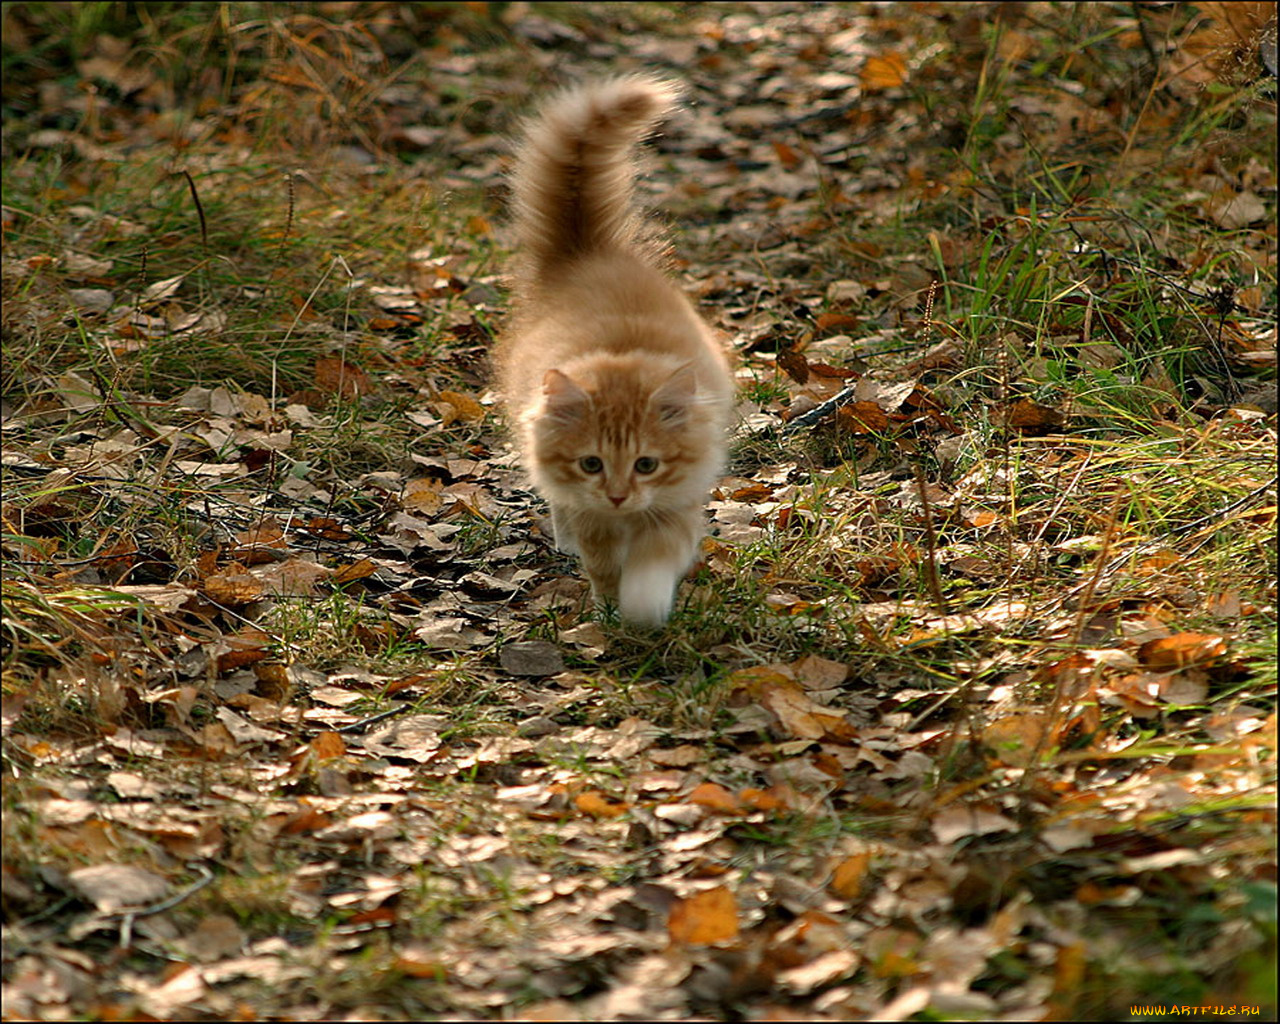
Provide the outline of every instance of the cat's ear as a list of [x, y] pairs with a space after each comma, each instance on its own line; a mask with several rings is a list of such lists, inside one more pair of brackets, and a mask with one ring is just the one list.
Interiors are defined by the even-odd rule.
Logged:
[[662, 422], [677, 422], [683, 419], [697, 400], [697, 378], [691, 363], [686, 363], [675, 370], [652, 394], [650, 404], [657, 409]]
[[590, 402], [589, 395], [569, 377], [557, 369], [549, 369], [543, 378], [543, 392], [546, 400], [544, 408], [546, 413], [556, 419], [570, 421], [581, 418]]

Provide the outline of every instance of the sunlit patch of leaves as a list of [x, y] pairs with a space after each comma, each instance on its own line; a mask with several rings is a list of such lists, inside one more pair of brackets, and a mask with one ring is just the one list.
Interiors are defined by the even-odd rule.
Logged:
[[[663, 5], [477, 5], [217, 8], [154, 7], [135, 25], [120, 5], [6, 5], [4, 671], [6, 1006], [23, 1016], [277, 1016], [635, 1018], [999, 1016], [1113, 1019], [1144, 1003], [1246, 1004], [1274, 1012], [1275, 506], [1273, 110], [1251, 4], [1000, 6], [721, 5], [686, 15]], [[502, 138], [540, 87], [634, 61], [683, 77], [696, 104], [660, 138], [647, 185], [676, 222], [677, 273], [737, 350], [742, 402], [731, 463], [709, 504], [710, 535], [665, 632], [635, 631], [595, 608], [510, 456], [485, 363], [503, 311]]]

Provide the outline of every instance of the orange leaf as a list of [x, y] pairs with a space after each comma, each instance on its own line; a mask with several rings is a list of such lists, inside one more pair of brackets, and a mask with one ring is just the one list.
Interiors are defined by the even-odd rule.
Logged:
[[805, 739], [847, 740], [856, 735], [856, 730], [838, 710], [816, 703], [800, 690], [796, 683], [788, 680], [785, 685], [765, 684], [758, 701], [776, 716], [784, 733], [789, 736]]
[[443, 390], [438, 393], [439, 400], [452, 406], [455, 412], [454, 418], [469, 422], [476, 422], [484, 418], [485, 410], [476, 399], [463, 393], [449, 390]]
[[1212, 662], [1226, 654], [1227, 644], [1222, 636], [1189, 632], [1183, 632], [1172, 636], [1149, 641], [1138, 649], [1137, 655], [1141, 663], [1154, 670], [1168, 670]]
[[366, 558], [345, 566], [336, 571], [330, 579], [336, 585], [344, 584], [371, 576], [376, 573], [377, 569], [373, 562]]
[[619, 801], [600, 792], [592, 790], [583, 793], [577, 796], [574, 801], [575, 807], [581, 812], [596, 818], [614, 818], [620, 816], [628, 811], [630, 805], [623, 801]]
[[346, 751], [345, 742], [340, 734], [332, 730], [326, 730], [317, 735], [309, 744], [312, 751], [318, 758], [329, 759], [342, 756]]
[[791, 146], [784, 142], [774, 141], [772, 144], [781, 165], [788, 170], [794, 170], [801, 162], [801, 157]]
[[893, 51], [881, 55], [869, 57], [866, 61], [860, 75], [864, 90], [870, 93], [901, 86], [905, 82], [907, 67], [905, 57]]
[[766, 790], [750, 787], [742, 789], [738, 795], [742, 804], [756, 811], [767, 812], [789, 809], [788, 788], [776, 785]]
[[704, 782], [698, 786], [685, 798], [686, 802], [703, 807], [713, 813], [728, 816], [742, 815], [743, 810], [736, 797], [726, 788], [714, 782]]
[[209, 576], [202, 581], [201, 588], [209, 599], [222, 605], [233, 607], [243, 606], [256, 600], [264, 590], [263, 583], [256, 577], [248, 573], [245, 567], [237, 562], [233, 562], [221, 573]]
[[844, 899], [855, 899], [862, 889], [863, 882], [868, 873], [871, 861], [871, 853], [860, 853], [848, 857], [835, 866], [829, 888]]
[[721, 886], [678, 901], [672, 906], [668, 921], [668, 935], [674, 944], [697, 946], [704, 946], [735, 940], [739, 934], [738, 913], [734, 896], [727, 887]]

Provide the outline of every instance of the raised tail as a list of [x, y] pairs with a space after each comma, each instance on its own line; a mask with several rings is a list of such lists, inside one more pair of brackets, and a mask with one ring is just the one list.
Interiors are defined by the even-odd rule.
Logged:
[[553, 98], [529, 124], [517, 152], [512, 177], [514, 224], [526, 271], [535, 279], [581, 256], [612, 248], [628, 248], [642, 244], [641, 222], [632, 209], [634, 166], [631, 149], [673, 106], [680, 92], [673, 84], [638, 76], [612, 79], [573, 88]]

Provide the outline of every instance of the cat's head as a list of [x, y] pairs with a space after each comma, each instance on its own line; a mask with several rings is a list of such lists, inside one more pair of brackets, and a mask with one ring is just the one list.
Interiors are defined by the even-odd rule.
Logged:
[[700, 504], [722, 456], [717, 415], [704, 396], [699, 395], [697, 376], [690, 363], [659, 371], [620, 358], [572, 377], [556, 369], [547, 371], [543, 383], [543, 399], [529, 425], [533, 480], [552, 503], [575, 511], [621, 515]]

